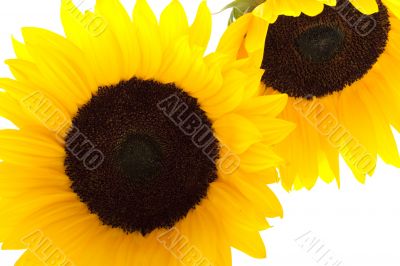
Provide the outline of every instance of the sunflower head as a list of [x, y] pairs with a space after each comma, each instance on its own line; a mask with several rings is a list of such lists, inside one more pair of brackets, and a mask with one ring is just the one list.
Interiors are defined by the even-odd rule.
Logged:
[[231, 25], [222, 38], [218, 50], [232, 55], [237, 58], [258, 58], [252, 62], [265, 70], [260, 86], [262, 94], [288, 94], [289, 101], [281, 117], [297, 124], [297, 129], [277, 148], [277, 152], [286, 160], [287, 164], [280, 168], [282, 183], [286, 189], [299, 188], [313, 188], [319, 176], [328, 183], [334, 180], [340, 185], [339, 172], [339, 154], [343, 157], [359, 181], [365, 182], [366, 176], [374, 173], [378, 155], [386, 162], [400, 167], [400, 161], [396, 143], [391, 130], [392, 125], [399, 131], [399, 114], [398, 69], [391, 66], [399, 64], [399, 54], [398, 43], [400, 6], [397, 0], [380, 0], [352, 1], [345, 0], [331, 1], [304, 1], [274, 0], [265, 2], [248, 14], [244, 15]]
[[69, 0], [64, 0], [60, 11], [66, 37], [42, 29], [23, 28], [24, 43], [13, 40], [17, 58], [6, 61], [15, 77], [1, 79], [0, 114], [13, 122], [18, 130], [0, 130], [0, 198], [0, 240], [6, 249], [29, 248], [18, 263], [29, 265], [53, 259], [38, 252], [42, 240], [50, 241], [53, 248], [59, 251], [57, 259], [81, 265], [175, 265], [192, 263], [198, 265], [231, 265], [231, 245], [255, 257], [265, 257], [265, 249], [258, 232], [269, 227], [264, 217], [282, 216], [282, 209], [274, 194], [264, 185], [276, 181], [273, 168], [283, 161], [271, 149], [292, 130], [292, 124], [275, 118], [286, 105], [286, 95], [260, 96], [258, 83], [264, 72], [252, 64], [252, 58], [238, 60], [219, 52], [204, 56], [211, 29], [211, 15], [204, 1], [200, 6], [194, 23], [189, 25], [181, 4], [174, 0], [164, 9], [158, 21], [145, 0], [137, 0], [131, 17], [117, 0], [97, 0], [94, 11], [83, 13]]

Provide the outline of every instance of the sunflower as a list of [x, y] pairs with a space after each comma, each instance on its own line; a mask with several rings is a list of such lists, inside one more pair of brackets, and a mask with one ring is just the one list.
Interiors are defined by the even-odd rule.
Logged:
[[275, 181], [273, 168], [283, 161], [271, 149], [293, 129], [293, 124], [276, 118], [288, 101], [285, 95], [257, 96], [258, 86], [263, 71], [252, 65], [250, 58], [236, 61], [221, 53], [204, 54], [211, 31], [211, 15], [205, 3], [200, 4], [195, 21], [189, 26], [184, 10], [178, 1], [172, 1], [162, 12], [159, 22], [145, 0], [137, 0], [131, 18], [118, 0], [97, 0], [94, 12], [81, 13], [71, 1], [64, 0], [60, 11], [66, 38], [38, 27], [22, 29], [24, 42], [13, 40], [17, 58], [7, 61], [14, 78], [1, 78], [0, 85], [4, 90], [0, 95], [0, 114], [14, 123], [18, 129], [0, 130], [0, 238], [4, 249], [28, 249], [16, 265], [205, 265], [231, 265], [231, 246], [254, 257], [265, 258], [265, 248], [258, 232], [270, 227], [265, 218], [281, 216], [282, 210], [278, 200], [266, 185]]
[[286, 190], [314, 187], [318, 177], [329, 183], [335, 180], [340, 186], [339, 163], [339, 154], [343, 157], [357, 179], [363, 183], [375, 170], [378, 156], [387, 163], [399, 167], [400, 163], [399, 154], [391, 126], [400, 131], [400, 91], [398, 91], [400, 70], [397, 66], [400, 62], [400, 2], [392, 0], [325, 1], [315, 0], [300, 1], [290, 0], [269, 0], [256, 7], [248, 5], [253, 12], [244, 15], [231, 25], [221, 40], [218, 51], [229, 53], [239, 58], [258, 56], [254, 63], [265, 70], [260, 87], [260, 94], [285, 94], [289, 96], [288, 104], [280, 117], [297, 124], [296, 130], [276, 148], [277, 153], [288, 162], [279, 169], [281, 181]]

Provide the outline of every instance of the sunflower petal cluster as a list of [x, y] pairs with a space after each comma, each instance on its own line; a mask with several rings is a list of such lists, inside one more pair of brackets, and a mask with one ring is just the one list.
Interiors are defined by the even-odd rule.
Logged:
[[267, 256], [260, 232], [270, 227], [266, 217], [282, 217], [282, 206], [267, 184], [277, 181], [274, 168], [283, 161], [271, 148], [291, 132], [294, 124], [276, 118], [287, 103], [287, 95], [259, 95], [259, 81], [264, 71], [252, 65], [253, 57], [239, 60], [220, 52], [204, 55], [211, 32], [211, 13], [204, 2], [200, 5], [194, 22], [190, 25], [182, 5], [174, 0], [166, 7], [158, 20], [146, 0], [137, 0], [131, 16], [118, 0], [97, 0], [94, 10], [83, 13], [69, 0], [62, 0], [61, 19], [65, 32], [64, 36], [39, 28], [22, 29], [23, 43], [13, 39], [16, 58], [6, 61], [14, 77], [0, 79], [0, 115], [14, 123], [18, 129], [0, 130], [0, 241], [3, 249], [28, 249], [15, 265], [155, 265], [232, 265], [231, 246], [257, 258]]

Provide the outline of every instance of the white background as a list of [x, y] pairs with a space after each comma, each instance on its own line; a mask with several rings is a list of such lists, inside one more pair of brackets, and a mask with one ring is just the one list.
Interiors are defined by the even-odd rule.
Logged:
[[[268, 259], [262, 260], [256, 260], [234, 251], [234, 266], [245, 266], [249, 265], [292, 266], [335, 265], [315, 262], [316, 256], [312, 251], [308, 252], [306, 247], [300, 247], [305, 238], [296, 239], [307, 233], [319, 241], [318, 247], [324, 246], [322, 250], [327, 251], [335, 258], [343, 262], [339, 265], [356, 266], [400, 266], [400, 170], [380, 163], [374, 177], [369, 178], [366, 185], [359, 185], [348, 170], [342, 162], [342, 186], [340, 191], [335, 184], [327, 185], [319, 182], [312, 192], [305, 191], [286, 193], [277, 185], [272, 187], [278, 195], [284, 207], [285, 215], [283, 220], [277, 219], [272, 221], [273, 228], [263, 233], [268, 252]], [[47, 28], [59, 33], [63, 33], [59, 17], [59, 1], [51, 0], [16, 0], [10, 1], [0, 0], [0, 61], [14, 56], [11, 47], [11, 34], [20, 38], [19, 29], [24, 26], [33, 26]], [[228, 12], [214, 15], [214, 29], [210, 49], [214, 49], [219, 37], [226, 27]], [[21, 251], [0, 251], [0, 266], [13, 266]], [[182, 0], [191, 20], [200, 0]], [[220, 10], [230, 0], [209, 0], [209, 6], [214, 13]], [[170, 0], [155, 0], [149, 1], [158, 14]], [[3, 63], [0, 63], [0, 76], [8, 76], [9, 72]], [[123, 2], [130, 11], [133, 6], [134, 0], [124, 0]], [[11, 125], [4, 120], [0, 120], [0, 127], [5, 127]], [[87, 0], [85, 6], [90, 7], [94, 1]], [[320, 250], [319, 255], [323, 255]]]

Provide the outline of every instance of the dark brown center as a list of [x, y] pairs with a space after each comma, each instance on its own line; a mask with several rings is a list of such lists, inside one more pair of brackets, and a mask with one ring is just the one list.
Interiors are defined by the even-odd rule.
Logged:
[[276, 22], [270, 26], [265, 44], [265, 49], [262, 68], [266, 70], [262, 80], [266, 85], [290, 96], [306, 98], [315, 97], [322, 97], [341, 90], [359, 80], [372, 68], [386, 48], [390, 26], [389, 16], [387, 8], [379, 1], [379, 12], [369, 16], [362, 14], [347, 0], [339, 0], [336, 7], [326, 6], [322, 13], [314, 17], [310, 17], [303, 14], [299, 17], [280, 16]]
[[[134, 78], [114, 86], [100, 88], [97, 95], [81, 108], [73, 120], [73, 126], [66, 138], [66, 157], [65, 162], [66, 172], [72, 182], [72, 189], [88, 207], [92, 213], [97, 214], [103, 223], [112, 227], [120, 228], [126, 232], [139, 232], [145, 235], [157, 228], [170, 228], [178, 221], [186, 216], [189, 211], [197, 206], [207, 194], [210, 183], [217, 179], [216, 161], [219, 153], [219, 144], [212, 132], [208, 136], [208, 155], [192, 139], [194, 129], [203, 126], [211, 129], [211, 123], [198, 104], [197, 100], [172, 84], [163, 84], [153, 81], [145, 81]], [[103, 160], [87, 160], [93, 153], [94, 148]]]

